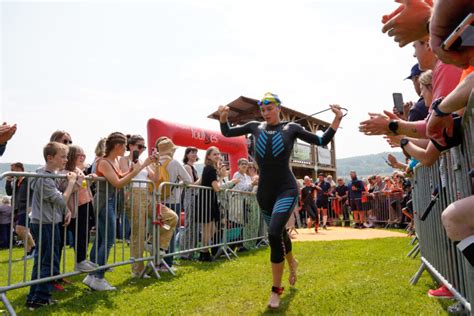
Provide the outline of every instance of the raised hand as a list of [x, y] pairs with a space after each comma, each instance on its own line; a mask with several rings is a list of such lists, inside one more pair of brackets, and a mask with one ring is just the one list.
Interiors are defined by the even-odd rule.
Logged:
[[384, 15], [382, 18], [382, 23], [384, 23], [382, 30], [383, 33], [387, 33], [389, 37], [394, 37], [394, 41], [399, 43], [400, 48], [412, 42], [420, 39], [428, 35], [428, 32], [426, 26], [431, 14], [431, 9], [433, 5], [432, 0], [396, 0], [394, 1], [401, 4], [396, 10], [388, 15]]
[[222, 124], [223, 123], [227, 122], [228, 118], [228, 116], [230, 109], [228, 106], [224, 106], [220, 105], [218, 109], [219, 116], [219, 120]]

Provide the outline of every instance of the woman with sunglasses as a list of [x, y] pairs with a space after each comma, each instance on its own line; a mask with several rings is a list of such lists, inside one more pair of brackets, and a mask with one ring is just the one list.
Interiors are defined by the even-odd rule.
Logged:
[[54, 131], [50, 138], [50, 141], [53, 141], [58, 142], [64, 144], [68, 146], [72, 144], [72, 139], [69, 133], [65, 131], [61, 130]]
[[290, 122], [283, 122], [280, 117], [281, 107], [281, 102], [277, 95], [267, 92], [258, 104], [264, 122], [252, 121], [237, 127], [230, 127], [228, 122], [229, 106], [220, 106], [218, 110], [220, 117], [220, 123], [221, 131], [224, 136], [231, 137], [252, 134], [256, 140], [256, 161], [260, 170], [259, 186], [257, 192], [257, 199], [268, 227], [268, 234], [271, 250], [271, 261], [273, 281], [272, 291], [268, 306], [270, 308], [278, 308], [280, 304], [280, 296], [283, 292], [282, 279], [285, 257], [288, 263], [290, 271], [289, 282], [291, 286], [295, 285], [297, 262], [292, 253], [291, 242], [286, 230], [285, 226], [295, 206], [298, 202], [298, 188], [296, 180], [289, 166], [289, 161], [295, 140], [299, 138], [306, 142], [320, 146], [326, 145], [330, 142], [339, 126], [343, 113], [338, 105], [331, 105], [331, 110], [336, 115], [331, 125], [321, 137], [305, 130], [301, 125]]

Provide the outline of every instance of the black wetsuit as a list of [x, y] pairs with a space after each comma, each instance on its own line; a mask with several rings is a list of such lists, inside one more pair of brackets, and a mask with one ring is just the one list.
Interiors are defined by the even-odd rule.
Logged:
[[285, 226], [298, 200], [299, 193], [296, 180], [289, 166], [289, 161], [295, 140], [298, 138], [308, 143], [319, 145], [325, 145], [330, 142], [335, 133], [332, 128], [328, 128], [322, 137], [316, 135], [305, 130], [301, 125], [294, 123], [282, 122], [278, 125], [272, 126], [259, 122], [253, 121], [237, 127], [230, 127], [228, 123], [221, 123], [221, 131], [224, 136], [230, 137], [251, 134], [256, 138], [256, 153], [255, 158], [260, 170], [260, 174], [257, 195], [257, 199], [265, 220], [268, 225], [268, 235], [271, 248], [271, 262], [280, 263], [284, 261], [285, 255], [291, 251], [291, 241], [286, 231]]

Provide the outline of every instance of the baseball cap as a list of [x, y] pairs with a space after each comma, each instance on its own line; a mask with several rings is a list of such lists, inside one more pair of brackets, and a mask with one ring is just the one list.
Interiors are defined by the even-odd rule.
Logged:
[[419, 67], [418, 63], [416, 64], [411, 68], [411, 72], [409, 76], [405, 78], [405, 80], [407, 79], [411, 79], [416, 76], [419, 76], [422, 72]]

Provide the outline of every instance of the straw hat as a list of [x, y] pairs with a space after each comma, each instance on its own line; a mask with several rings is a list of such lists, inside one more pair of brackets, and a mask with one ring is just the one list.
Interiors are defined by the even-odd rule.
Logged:
[[161, 155], [173, 153], [176, 149], [176, 147], [174, 143], [169, 139], [165, 139], [158, 143], [158, 150], [160, 154]]

